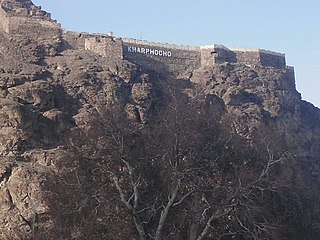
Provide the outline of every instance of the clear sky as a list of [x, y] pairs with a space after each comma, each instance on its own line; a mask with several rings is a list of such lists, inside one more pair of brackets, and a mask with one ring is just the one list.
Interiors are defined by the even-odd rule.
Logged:
[[41, 5], [43, 9], [51, 13], [54, 19], [61, 23], [63, 28], [74, 31], [107, 33], [113, 31], [116, 36], [136, 38], [151, 41], [188, 45], [222, 44], [229, 47], [237, 47], [260, 48], [286, 53], [287, 64], [295, 67], [297, 89], [302, 94], [302, 98], [320, 107], [320, 48], [320, 0], [203, 0], [81, 0], [32, 0], [37, 5]]

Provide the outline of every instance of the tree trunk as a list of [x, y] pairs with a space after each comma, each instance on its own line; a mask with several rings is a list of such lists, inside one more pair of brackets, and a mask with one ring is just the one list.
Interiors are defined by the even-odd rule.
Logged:
[[189, 234], [189, 240], [197, 240], [198, 235], [198, 231], [199, 225], [198, 223], [193, 222], [190, 227]]
[[177, 184], [166, 206], [162, 211], [161, 214], [158, 225], [156, 232], [155, 240], [161, 240], [162, 238], [162, 231], [166, 220], [168, 215], [169, 211], [174, 203], [175, 199], [176, 199], [180, 184], [178, 181]]
[[195, 193], [195, 195], [193, 200], [192, 213], [191, 211], [192, 216], [192, 220], [191, 224], [189, 228], [189, 240], [197, 240], [198, 235], [199, 227], [201, 223], [201, 217], [202, 209], [199, 205], [200, 198], [198, 193]]
[[140, 240], [146, 240], [146, 234], [142, 224], [141, 223], [140, 219], [136, 216], [134, 216], [134, 222], [137, 230], [139, 234]]

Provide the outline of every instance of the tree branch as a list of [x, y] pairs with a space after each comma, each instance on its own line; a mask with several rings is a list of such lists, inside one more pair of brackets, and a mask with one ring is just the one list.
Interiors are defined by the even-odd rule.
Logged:
[[208, 220], [205, 227], [198, 238], [196, 239], [199, 240], [203, 240], [206, 235], [208, 234], [209, 230], [211, 227], [211, 225], [212, 221], [226, 215], [230, 212], [231, 209], [226, 210], [228, 211], [219, 214], [215, 214], [215, 212]]
[[[146, 240], [146, 234], [142, 223], [136, 210], [138, 201], [137, 197], [135, 197], [134, 204], [133, 207], [130, 203], [131, 196], [128, 201], [127, 199], [126, 201], [125, 195], [119, 183], [118, 177], [115, 174], [113, 177], [113, 180], [120, 196], [120, 198], [121, 202], [125, 205], [132, 215], [134, 220], [135, 225], [138, 232], [141, 240]], [[138, 190], [138, 189], [134, 187], [134, 191], [135, 196], [136, 196]]]
[[182, 197], [179, 202], [174, 203], [172, 206], [174, 207], [179, 205], [189, 196], [196, 191], [194, 190], [193, 190], [189, 192]]
[[173, 192], [171, 196], [169, 198], [167, 204], [163, 210], [162, 209], [161, 213], [157, 229], [156, 231], [155, 240], [161, 240], [162, 235], [162, 231], [166, 220], [169, 212], [171, 208], [173, 205], [178, 193], [178, 191], [180, 187], [180, 180], [178, 180], [175, 187]]

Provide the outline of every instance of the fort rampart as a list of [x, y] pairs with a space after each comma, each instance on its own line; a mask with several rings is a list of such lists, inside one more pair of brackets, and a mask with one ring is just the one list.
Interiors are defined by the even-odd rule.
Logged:
[[[34, 6], [27, 2], [15, 2], [10, 1], [1, 3], [0, 8], [0, 30], [7, 34], [14, 35], [19, 35], [29, 37], [33, 39], [37, 39], [43, 42], [50, 41], [61, 37], [61, 25], [56, 22], [56, 21], [51, 19], [51, 14], [41, 10], [41, 7]], [[27, 7], [23, 6], [27, 3]]]
[[107, 35], [96, 34], [90, 35], [91, 34], [78, 35], [78, 39], [70, 39], [70, 35], [75, 35], [75, 33], [69, 33], [65, 36], [77, 48], [82, 47], [87, 50], [90, 50], [102, 56], [109, 58], [115, 58], [126, 59], [141, 65], [147, 68], [151, 68], [158, 71], [167, 70], [173, 70], [183, 72], [188, 72], [188, 69], [193, 69], [200, 66], [211, 66], [218, 63], [230, 62], [233, 63], [240, 63], [253, 66], [255, 65], [270, 66], [278, 68], [282, 68], [286, 66], [285, 56], [284, 54], [261, 49], [229, 48], [222, 45], [191, 46], [187, 46], [163, 43], [152, 42], [141, 40], [126, 38], [118, 38]]
[[[8, 34], [27, 36], [46, 42], [46, 39], [54, 39], [63, 38], [62, 48], [67, 49], [74, 49], [91, 51], [104, 57], [109, 60], [114, 60], [125, 59], [138, 64], [142, 67], [159, 72], [168, 71], [179, 74], [182, 77], [190, 75], [195, 69], [201, 66], [214, 66], [215, 64], [228, 62], [244, 64], [252, 66], [259, 65], [280, 68], [286, 67], [285, 57], [284, 54], [274, 52], [261, 49], [252, 49], [228, 48], [222, 45], [190, 46], [185, 46], [172, 44], [152, 42], [141, 40], [115, 37], [111, 34], [99, 34], [79, 33], [66, 31], [62, 32], [61, 27], [56, 21], [52, 20], [50, 14], [33, 5], [27, 1], [18, 2], [14, 1], [3, 1], [0, 7], [0, 30]], [[25, 7], [24, 4], [30, 4]]]
[[177, 73], [177, 77], [182, 77], [180, 78], [188, 77], [194, 69], [200, 67], [201, 61], [201, 55], [199, 47], [183, 46], [168, 44], [156, 43], [138, 40], [122, 38], [123, 44], [123, 56], [124, 58], [140, 65], [147, 69], [154, 70], [158, 72], [169, 71], [175, 73]]

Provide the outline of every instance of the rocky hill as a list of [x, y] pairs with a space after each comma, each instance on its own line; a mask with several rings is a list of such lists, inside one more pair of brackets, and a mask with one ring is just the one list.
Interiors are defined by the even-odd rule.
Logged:
[[[311, 104], [302, 100], [295, 87], [294, 75], [291, 68], [247, 64], [227, 61], [207, 66], [199, 66], [187, 74], [169, 71], [156, 71], [126, 60], [103, 55], [76, 45], [85, 35], [66, 32], [45, 12], [28, 0], [0, 0], [0, 137], [0, 239], [153, 239], [208, 239], [318, 239], [320, 232], [318, 186], [320, 174], [320, 110]], [[262, 189], [269, 167], [281, 160], [284, 153], [296, 164], [280, 174], [295, 173], [279, 193], [280, 186], [266, 188], [266, 195], [286, 210], [286, 218], [267, 221], [268, 217], [277, 215], [277, 211], [271, 213], [264, 209], [265, 216], [252, 222], [237, 217], [234, 202], [241, 189], [232, 179], [236, 176], [228, 172], [221, 176], [215, 172], [216, 166], [208, 160], [209, 156], [225, 156], [225, 163], [235, 161], [241, 170], [247, 162], [270, 156], [257, 178], [253, 182]], [[216, 206], [232, 206], [215, 210], [210, 204], [202, 211], [205, 224], [198, 219], [197, 231], [189, 217], [188, 209], [195, 209], [182, 201], [192, 196], [197, 207], [216, 198], [205, 196], [204, 191], [197, 195], [199, 187], [193, 185], [208, 183], [207, 190], [219, 185], [221, 189], [237, 189], [217, 196]], [[180, 120], [189, 120], [180, 124], [183, 140], [178, 141], [186, 151], [175, 155], [176, 162], [169, 161], [174, 168], [171, 175], [164, 178], [161, 174], [170, 172], [168, 166], [153, 164], [154, 159], [165, 159], [174, 143], [163, 133], [171, 133], [176, 127], [169, 128], [174, 116]], [[199, 173], [189, 176], [183, 191], [175, 187], [182, 186], [181, 165], [189, 156], [206, 160], [211, 172], [203, 173], [202, 180], [192, 181]], [[243, 192], [253, 188], [250, 184], [244, 185], [248, 175], [255, 177], [251, 168], [237, 179], [243, 178]], [[169, 144], [155, 153], [156, 146], [150, 147], [151, 139], [159, 139], [159, 145]], [[210, 139], [209, 143], [220, 140], [209, 152], [203, 136]], [[278, 199], [281, 194], [297, 192], [296, 198]], [[121, 131], [123, 147], [119, 154], [119, 141], [112, 142]], [[128, 150], [127, 155], [132, 161], [122, 158], [123, 149]], [[299, 226], [300, 235], [291, 231]], [[194, 165], [188, 165], [188, 169], [200, 169]], [[130, 144], [123, 140], [135, 137]], [[267, 150], [254, 151], [263, 145]], [[148, 205], [150, 198], [159, 201]], [[279, 177], [275, 171], [271, 182]], [[165, 180], [150, 182], [157, 177]], [[216, 130], [221, 129], [219, 133], [206, 134]], [[203, 118], [200, 107], [208, 118]], [[139, 142], [152, 136], [146, 143]], [[277, 224], [284, 227], [275, 231]], [[125, 189], [126, 180], [131, 188]], [[191, 120], [199, 114], [198, 121]], [[180, 210], [170, 210], [175, 205]], [[216, 217], [210, 219], [209, 211]], [[155, 193], [158, 186], [162, 193]], [[143, 202], [145, 208], [137, 208]], [[138, 164], [142, 170], [137, 174]], [[248, 161], [239, 163], [240, 158]], [[277, 198], [270, 193], [277, 192]], [[119, 162], [109, 160], [119, 158]], [[226, 169], [235, 169], [231, 165]], [[275, 147], [271, 152], [270, 145]], [[207, 225], [213, 228], [206, 230]]]

